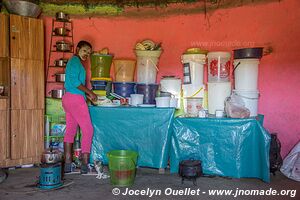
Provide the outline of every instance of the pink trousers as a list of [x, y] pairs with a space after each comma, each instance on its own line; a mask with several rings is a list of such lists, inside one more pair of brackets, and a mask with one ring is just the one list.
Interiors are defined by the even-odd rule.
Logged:
[[87, 103], [82, 95], [74, 94], [68, 92], [63, 96], [62, 100], [62, 104], [64, 109], [66, 113], [66, 130], [64, 138], [64, 142], [70, 143], [74, 143], [74, 138], [77, 132], [77, 128], [79, 124], [82, 131], [81, 147], [82, 153], [90, 153], [93, 134], [93, 127], [91, 121], [90, 115], [88, 109]]

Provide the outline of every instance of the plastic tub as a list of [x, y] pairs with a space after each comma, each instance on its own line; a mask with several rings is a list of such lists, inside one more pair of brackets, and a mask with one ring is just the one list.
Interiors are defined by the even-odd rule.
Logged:
[[116, 82], [132, 82], [134, 79], [134, 74], [136, 61], [135, 60], [121, 59], [116, 59], [112, 62], [114, 63], [115, 79]]
[[134, 106], [138, 106], [139, 104], [143, 104], [143, 100], [144, 96], [143, 94], [131, 94], [130, 96], [131, 102], [130, 100], [130, 105]]
[[234, 62], [235, 70], [234, 68], [235, 88], [237, 90], [246, 90], [253, 91], [257, 90], [258, 74], [259, 59], [235, 59]]
[[229, 82], [218, 82], [210, 83], [209, 81], [208, 86], [208, 110], [209, 114], [215, 114], [216, 110], [224, 110], [224, 102], [226, 98], [230, 96], [231, 92], [231, 83]]
[[134, 151], [128, 150], [114, 150], [109, 152], [108, 151], [107, 155], [109, 163], [110, 179], [112, 185], [124, 187], [133, 185], [136, 173], [136, 168], [138, 153]]
[[113, 82], [114, 93], [115, 93], [121, 96], [127, 98], [125, 97], [130, 97], [131, 94], [135, 94], [136, 93], [135, 90], [136, 83], [134, 82]]
[[245, 107], [249, 109], [250, 111], [250, 117], [257, 116], [258, 110], [258, 106], [259, 92], [256, 90], [252, 91], [242, 90], [233, 90], [234, 93], [241, 98], [242, 98], [245, 104]]
[[139, 94], [143, 94], [144, 96], [143, 104], [156, 104], [155, 101], [156, 94], [158, 89], [158, 84], [142, 84], [138, 83], [136, 87], [136, 93]]
[[230, 69], [230, 62], [231, 54], [228, 52], [210, 52], [207, 54], [208, 60], [208, 82], [225, 82], [229, 81]]
[[91, 54], [91, 77], [93, 78], [102, 77], [109, 78], [110, 76], [110, 70], [113, 57], [112, 55], [106, 55], [94, 53], [95, 54]]
[[156, 107], [170, 107], [170, 99], [172, 98], [168, 97], [157, 97], [155, 98], [156, 102]]
[[137, 58], [137, 82], [142, 83], [148, 84], [152, 84], [156, 83], [156, 77], [158, 69], [157, 65], [158, 63], [159, 58], [162, 51], [161, 50], [153, 51], [139, 50], [135, 50], [135, 51]]
[[187, 98], [187, 115], [190, 117], [198, 117], [199, 112], [202, 108], [203, 98], [199, 98], [195, 97], [193, 98]]

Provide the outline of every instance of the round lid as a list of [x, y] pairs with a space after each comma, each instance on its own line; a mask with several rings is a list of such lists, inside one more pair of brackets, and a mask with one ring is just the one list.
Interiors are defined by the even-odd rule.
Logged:
[[206, 55], [209, 57], [220, 57], [218, 56], [223, 57], [230, 58], [231, 57], [231, 53], [229, 52], [221, 51], [217, 51], [219, 52], [210, 52]]
[[162, 76], [162, 79], [160, 80], [179, 80], [180, 78], [179, 77], [171, 76]]
[[181, 165], [186, 166], [192, 167], [195, 166], [201, 165], [201, 161], [199, 160], [184, 160], [180, 162]]
[[112, 78], [98, 77], [93, 77], [95, 78], [91, 78], [91, 81], [112, 81]]

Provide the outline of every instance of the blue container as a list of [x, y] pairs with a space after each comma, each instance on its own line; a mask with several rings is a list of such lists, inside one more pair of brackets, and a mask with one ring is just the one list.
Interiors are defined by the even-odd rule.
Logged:
[[101, 80], [94, 80], [90, 82], [92, 83], [90, 84], [95, 85], [105, 85], [103, 86], [107, 85], [107, 81]]
[[121, 96], [126, 97], [130, 97], [130, 94], [134, 94], [136, 93], [135, 86], [136, 88], [136, 83], [134, 82], [113, 82], [114, 93], [115, 93]]
[[92, 89], [95, 90], [104, 90], [108, 93], [106, 94], [110, 94], [112, 89], [112, 82], [110, 81], [96, 80], [98, 81], [91, 81]]
[[51, 189], [59, 187], [62, 185], [61, 176], [61, 163], [59, 162], [60, 163], [50, 164], [41, 164], [40, 167], [40, 173], [39, 184], [39, 188], [44, 189]]
[[106, 85], [92, 85], [92, 89], [95, 90], [106, 90]]
[[157, 93], [158, 87], [160, 85], [156, 84], [137, 84], [136, 90], [137, 94], [143, 94], [144, 96], [143, 103], [146, 104], [156, 104], [155, 98]]

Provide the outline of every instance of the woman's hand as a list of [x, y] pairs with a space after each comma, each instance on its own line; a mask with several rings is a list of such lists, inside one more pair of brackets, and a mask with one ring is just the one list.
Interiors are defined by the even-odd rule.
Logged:
[[87, 96], [88, 99], [94, 102], [97, 101], [97, 95], [91, 91], [90, 91]]

